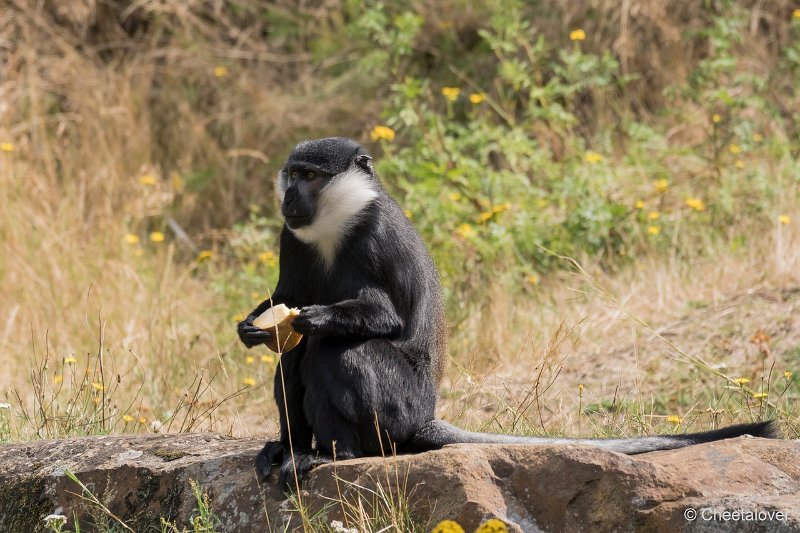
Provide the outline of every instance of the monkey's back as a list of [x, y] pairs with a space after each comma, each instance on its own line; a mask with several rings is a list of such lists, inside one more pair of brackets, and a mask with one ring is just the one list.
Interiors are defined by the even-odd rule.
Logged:
[[[441, 284], [437, 268], [423, 240], [397, 203], [384, 192], [378, 199], [378, 208], [386, 210], [389, 216], [379, 218], [385, 221], [391, 221], [391, 227], [376, 227], [376, 237], [380, 239], [385, 253], [379, 256], [390, 258], [392, 264], [386, 265], [387, 275], [394, 276], [398, 294], [395, 304], [400, 306], [406, 322], [404, 330], [399, 340], [404, 344], [403, 348], [419, 354], [424, 357], [436, 384], [440, 383], [444, 371], [447, 336], [444, 305]], [[384, 222], [383, 226], [390, 226]]]

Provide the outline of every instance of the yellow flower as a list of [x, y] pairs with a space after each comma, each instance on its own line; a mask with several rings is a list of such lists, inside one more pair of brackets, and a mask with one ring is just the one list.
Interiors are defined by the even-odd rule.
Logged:
[[511, 209], [512, 206], [510, 202], [502, 202], [504, 203], [494, 205], [492, 208], [492, 212], [495, 213], [501, 213], [507, 210]]
[[274, 252], [270, 251], [266, 251], [259, 254], [258, 257], [260, 261], [268, 266], [273, 267], [277, 264], [277, 257]]
[[758, 393], [753, 393], [752, 397], [755, 399], [764, 399], [768, 397], [768, 393], [764, 392], [756, 392]]
[[641, 200], [637, 200], [634, 205], [635, 209], [639, 209], [640, 210], [644, 208], [645, 206], [645, 205], [644, 201], [640, 199]]
[[763, 141], [764, 140], [764, 136], [760, 133], [756, 132], [752, 134], [752, 140], [757, 143], [759, 143]]
[[130, 415], [126, 414], [121, 418], [127, 423], [133, 422], [134, 421], [134, 417]]
[[580, 41], [585, 40], [586, 36], [585, 30], [581, 29], [576, 29], [572, 31], [571, 31], [569, 35], [570, 40], [573, 41]]
[[63, 381], [63, 376], [61, 375], [55, 375], [53, 378], [53, 383], [56, 384], [61, 384]]
[[660, 213], [657, 211], [650, 211], [648, 214], [648, 219], [651, 220], [656, 220], [660, 218]]
[[150, 186], [154, 186], [157, 182], [156, 178], [152, 175], [146, 174], [147, 175], [142, 175], [139, 179], [139, 183], [143, 185]]
[[697, 211], [702, 211], [706, 208], [705, 204], [703, 200], [699, 198], [690, 197], [685, 200], [685, 204], [689, 207]]
[[75, 364], [77, 361], [78, 360], [74, 357], [67, 357], [64, 359], [64, 363], [67, 364]]
[[603, 161], [604, 157], [600, 154], [596, 152], [592, 151], [588, 151], [585, 155], [585, 160], [590, 164], [595, 164]]
[[653, 235], [658, 235], [662, 229], [658, 226], [651, 225], [647, 227], [647, 230], [648, 234]]
[[479, 92], [478, 93], [474, 93], [470, 94], [469, 99], [469, 100], [472, 104], [477, 105], [481, 103], [486, 100], [487, 97], [485, 93]]
[[391, 128], [387, 126], [381, 125], [376, 125], [371, 132], [370, 135], [372, 141], [385, 140], [389, 141], [393, 141], [395, 137], [395, 131]]
[[795, 9], [794, 11], [793, 9], [792, 17], [796, 19], [800, 19], [800, 9]]
[[476, 234], [473, 228], [469, 223], [463, 223], [456, 228], [456, 233], [464, 238], [468, 238], [473, 236]]
[[491, 219], [495, 212], [491, 211], [485, 211], [480, 213], [476, 219], [477, 223], [484, 223], [489, 220]]
[[443, 520], [436, 525], [430, 533], [465, 533], [464, 529], [456, 522], [451, 520]]
[[212, 72], [214, 76], [220, 78], [224, 77], [228, 75], [228, 70], [225, 66], [219, 65], [214, 67]]
[[199, 263], [200, 262], [212, 259], [214, 253], [210, 250], [202, 250], [198, 255], [196, 259]]
[[274, 356], [270, 355], [266, 354], [268, 355], [262, 355], [260, 358], [261, 362], [268, 363], [273, 363], [274, 361]]
[[230, 318], [232, 321], [237, 323], [245, 319], [246, 317], [245, 313], [239, 313]]
[[787, 215], [783, 214], [778, 217], [779, 224], [787, 225], [791, 222], [791, 218]]
[[255, 361], [255, 357], [253, 356], [247, 356], [246, 359], [246, 363], [249, 364], [253, 364]]
[[533, 285], [538, 285], [540, 282], [540, 278], [538, 274], [534, 273], [527, 275], [525, 279], [530, 283]]
[[718, 123], [721, 121], [721, 117], [720, 115], [715, 113], [715, 114], [712, 115], [712, 120], [714, 123]]
[[164, 241], [165, 237], [164, 233], [159, 231], [155, 231], [150, 233], [150, 237], [149, 237], [152, 242], [158, 243]]
[[475, 533], [508, 533], [508, 528], [505, 523], [498, 519], [490, 519], [479, 526], [475, 531]]
[[94, 389], [98, 391], [102, 391], [106, 389], [105, 388], [102, 383], [94, 382], [91, 383], [91, 384]]
[[449, 199], [452, 201], [456, 202], [461, 200], [462, 198], [462, 194], [458, 192], [451, 192], [449, 195]]
[[793, 373], [792, 371], [786, 370], [783, 374], [786, 380], [793, 378], [792, 377]]
[[457, 87], [443, 87], [441, 90], [442, 95], [445, 96], [448, 101], [452, 102], [456, 100], [461, 93], [461, 89]]
[[138, 421], [140, 424], [144, 424], [147, 423], [147, 418], [143, 416], [140, 416], [138, 420]]
[[737, 159], [734, 164], [736, 168], [742, 169], [745, 167], [745, 163], [743, 160], [739, 159]]
[[669, 186], [669, 181], [666, 179], [660, 179], [655, 181], [655, 190], [660, 193], [663, 192], [667, 190]]
[[251, 377], [248, 377], [243, 379], [243, 384], [246, 386], [254, 386], [256, 385], [256, 381], [255, 379]]
[[140, 242], [140, 239], [138, 235], [129, 233], [125, 237], [126, 242], [130, 244], [136, 244]]
[[584, 388], [585, 388], [583, 383], [581, 383], [578, 385], [579, 391], [579, 393], [583, 394]]
[[671, 415], [667, 417], [667, 422], [677, 425], [678, 425], [682, 423], [682, 418], [679, 416], [675, 415]]
[[182, 178], [179, 173], [174, 171], [170, 173], [170, 183], [173, 191], [178, 192], [182, 190], [183, 186], [183, 182]]
[[5, 152], [11, 152], [15, 150], [15, 146], [13, 143], [9, 142], [4, 142], [0, 143], [0, 150], [4, 151]]
[[737, 144], [730, 144], [728, 148], [731, 154], [739, 154], [741, 151], [741, 147]]
[[741, 377], [733, 380], [734, 383], [741, 386], [749, 383], [750, 379], [745, 377]]
[[403, 211], [406, 218], [411, 219], [412, 217], [412, 212], [408, 209], [404, 209]]

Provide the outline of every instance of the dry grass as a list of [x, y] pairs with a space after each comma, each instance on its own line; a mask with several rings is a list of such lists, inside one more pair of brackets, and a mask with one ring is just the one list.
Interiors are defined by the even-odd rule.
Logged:
[[[789, 435], [800, 433], [796, 413], [797, 392], [785, 390], [784, 370], [796, 373], [800, 363], [800, 325], [796, 318], [800, 305], [800, 234], [796, 228], [779, 225], [761, 242], [741, 252], [722, 250], [688, 263], [656, 256], [638, 261], [632, 269], [610, 274], [598, 269], [564, 274], [542, 286], [537, 299], [515, 297], [506, 291], [494, 291], [491, 305], [474, 309], [456, 334], [460, 353], [470, 353], [469, 364], [461, 362], [444, 387], [446, 394], [439, 411], [447, 418], [494, 431], [511, 428], [521, 432], [594, 435], [668, 431], [667, 415], [686, 417], [684, 427], [707, 427], [715, 424], [747, 421], [758, 416], [781, 416]], [[605, 402], [615, 406], [593, 416], [580, 415], [581, 406]], [[752, 398], [752, 393], [770, 389], [769, 401], [777, 401], [777, 411]], [[745, 391], [740, 391], [716, 371], [730, 379], [745, 377], [751, 379]]]

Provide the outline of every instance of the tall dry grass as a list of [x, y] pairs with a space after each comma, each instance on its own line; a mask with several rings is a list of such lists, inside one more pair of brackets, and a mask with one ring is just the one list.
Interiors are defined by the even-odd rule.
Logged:
[[[537, 297], [510, 293], [505, 287], [491, 287], [490, 305], [475, 305], [454, 334], [454, 352], [459, 355], [445, 383], [440, 415], [468, 426], [497, 432], [505, 430], [573, 435], [620, 435], [671, 431], [665, 411], [681, 418], [683, 429], [697, 429], [764, 416], [780, 417], [788, 435], [800, 435], [794, 377], [784, 378], [784, 371], [796, 375], [800, 361], [800, 331], [795, 320], [800, 307], [800, 232], [795, 222], [788, 226], [776, 223], [770, 232], [742, 251], [716, 247], [706, 256], [689, 261], [652, 254], [622, 272], [606, 272], [587, 257], [579, 263], [586, 271], [569, 268], [540, 288]], [[776, 411], [753, 395], [771, 389], [769, 400], [777, 403]], [[598, 416], [588, 416], [584, 409], [591, 403], [604, 404]], [[797, 195], [787, 208], [794, 221], [800, 214]], [[729, 381], [743, 377], [751, 380], [744, 392]], [[756, 339], [764, 334], [764, 345]]]
[[[67, 357], [90, 362], [91, 381], [100, 382], [96, 361], [102, 352], [106, 381], [121, 380], [118, 409], [130, 403], [136, 419], [165, 420], [198, 376], [218, 378], [206, 396], [223, 397], [241, 387], [241, 372], [228, 373], [227, 361], [243, 352], [235, 343], [231, 318], [207, 279], [195, 273], [197, 251], [225, 238], [224, 229], [245, 213], [249, 203], [271, 203], [270, 156], [283, 153], [301, 131], [331, 131], [331, 117], [355, 105], [312, 77], [308, 54], [255, 38], [263, 32], [263, 23], [233, 21], [216, 5], [188, 7], [180, 2], [34, 4], [20, 1], [3, 10], [0, 31], [3, 47], [0, 136], [8, 145], [1, 157], [0, 274], [4, 320], [0, 341], [6, 370], [0, 379], [3, 390], [13, 388], [32, 406], [35, 394], [28, 375], [46, 357], [45, 390], [58, 390], [57, 375], [69, 385]], [[163, 243], [148, 240], [153, 231], [169, 234]], [[277, 82], [290, 72], [293, 84]], [[323, 95], [325, 104], [313, 103]]]

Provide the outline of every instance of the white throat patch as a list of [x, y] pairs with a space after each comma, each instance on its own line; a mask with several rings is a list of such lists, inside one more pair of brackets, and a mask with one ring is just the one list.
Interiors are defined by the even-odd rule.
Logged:
[[302, 228], [290, 229], [298, 239], [307, 244], [314, 244], [327, 267], [332, 265], [341, 242], [358, 219], [358, 214], [368, 206], [378, 195], [370, 177], [362, 171], [352, 168], [333, 177], [331, 182], [321, 191], [316, 216], [311, 224]]

